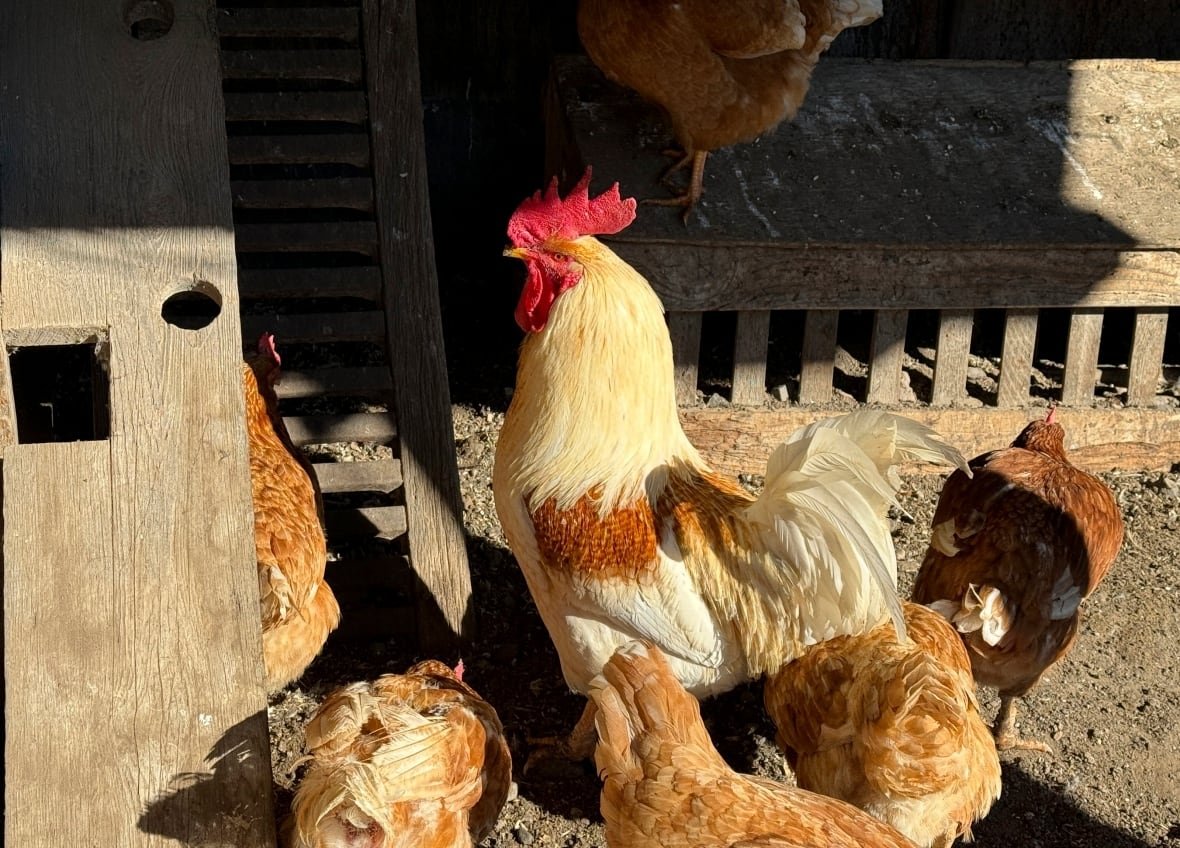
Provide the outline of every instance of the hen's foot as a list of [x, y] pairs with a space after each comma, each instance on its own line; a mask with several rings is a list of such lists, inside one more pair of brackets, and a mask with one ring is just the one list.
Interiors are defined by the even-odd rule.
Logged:
[[687, 226], [688, 217], [703, 193], [703, 173], [707, 152], [698, 151], [691, 154], [685, 154], [683, 159], [675, 164], [666, 172], [665, 176], [684, 166], [688, 161], [692, 161], [692, 172], [688, 189], [685, 193], [671, 198], [650, 198], [639, 201], [643, 204], [651, 205], [683, 207], [682, 220]]
[[1054, 750], [1047, 744], [1038, 740], [1020, 737], [1016, 731], [1015, 718], [1015, 696], [1002, 696], [1000, 708], [993, 726], [993, 734], [996, 746], [998, 751], [1019, 750], [1032, 751], [1051, 754]]
[[542, 763], [552, 763], [569, 765], [589, 759], [593, 756], [597, 740], [597, 734], [594, 722], [596, 708], [592, 701], [588, 701], [581, 717], [569, 735], [565, 737], [527, 737], [531, 751], [522, 770], [522, 776], [527, 775], [534, 768]]

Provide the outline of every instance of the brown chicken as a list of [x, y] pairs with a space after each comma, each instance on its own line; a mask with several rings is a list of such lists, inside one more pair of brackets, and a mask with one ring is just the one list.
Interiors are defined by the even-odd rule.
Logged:
[[606, 75], [666, 109], [684, 156], [671, 170], [693, 164], [688, 192], [672, 200], [652, 202], [684, 206], [686, 216], [701, 195], [704, 164], [709, 151], [752, 139], [795, 116], [808, 91], [811, 73], [822, 53], [842, 30], [870, 23], [882, 15], [882, 0], [739, 0], [722, 4], [713, 0], [580, 0], [577, 28], [589, 56]]
[[914, 587], [913, 599], [938, 611], [955, 624], [967, 647], [977, 682], [999, 689], [1001, 703], [994, 727], [997, 747], [1049, 751], [1048, 745], [1016, 736], [1014, 700], [1028, 692], [1051, 665], [1071, 650], [1078, 631], [1081, 603], [1098, 587], [1121, 547], [1124, 530], [1119, 508], [1111, 491], [1097, 478], [1073, 466], [1066, 455], [1063, 429], [1051, 409], [1045, 420], [1031, 422], [1010, 446], [972, 459], [973, 479], [956, 470], [945, 483], [933, 521], [932, 538]]
[[490, 833], [508, 796], [512, 781], [510, 755], [496, 711], [462, 680], [462, 663], [453, 671], [440, 662], [431, 660], [416, 664], [403, 675], [385, 675], [370, 683], [355, 683], [331, 693], [308, 722], [305, 733], [311, 763], [294, 796], [291, 816], [283, 827], [288, 848], [470, 848]]
[[702, 721], [697, 700], [682, 688], [661, 652], [649, 643], [634, 642], [619, 649], [592, 684], [591, 696], [598, 705], [597, 724], [599, 738], [595, 758], [603, 784], [601, 803], [608, 848], [736, 848], [740, 846], [775, 848], [896, 848], [914, 845], [897, 831], [844, 802], [732, 770], [715, 749]]
[[1000, 761], [991, 734], [979, 714], [970, 662], [956, 631], [938, 614], [920, 605], [907, 602], [904, 607], [909, 643], [899, 643], [894, 627], [887, 624], [861, 635], [839, 637], [819, 644], [766, 680], [765, 702], [800, 787], [847, 801], [896, 828], [919, 845], [947, 848], [960, 836], [970, 839], [972, 822], [984, 817], [1000, 793]]
[[242, 365], [254, 517], [254, 529], [263, 635], [263, 651], [268, 691], [276, 691], [299, 677], [321, 650], [330, 632], [339, 624], [340, 612], [336, 599], [324, 579], [327, 551], [321, 516], [320, 495], [310, 464], [290, 439], [279, 411], [275, 387], [281, 362], [271, 334], [264, 334], [258, 342], [258, 353]]
[[[966, 465], [964, 458], [929, 429], [904, 417], [870, 409], [815, 422], [795, 432], [770, 457], [763, 491], [757, 498], [710, 468], [685, 435], [678, 417], [671, 344], [660, 301], [643, 276], [590, 234], [619, 231], [634, 218], [634, 201], [621, 199], [616, 187], [591, 201], [588, 173], [567, 197], [560, 198], [555, 187], [522, 203], [509, 224], [510, 255], [524, 260], [529, 274], [515, 314], [528, 336], [522, 345], [516, 387], [496, 449], [493, 483], [497, 515], [559, 655], [566, 682], [581, 694], [620, 645], [641, 637], [661, 647], [681, 683], [696, 697], [716, 694], [780, 668], [819, 640], [866, 631], [892, 617], [899, 628], [904, 624], [896, 588], [896, 557], [886, 513], [901, 482], [894, 466], [907, 460]], [[593, 748], [593, 716], [590, 708], [561, 753], [589, 756]]]

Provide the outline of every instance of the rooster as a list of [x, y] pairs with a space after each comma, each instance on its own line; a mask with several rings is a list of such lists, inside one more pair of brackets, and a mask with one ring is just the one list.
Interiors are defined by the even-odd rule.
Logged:
[[800, 787], [842, 799], [886, 822], [923, 847], [948, 848], [960, 835], [970, 840], [972, 823], [986, 814], [1001, 792], [1001, 770], [995, 743], [979, 712], [970, 662], [956, 631], [940, 615], [918, 604], [904, 604], [909, 642], [900, 642], [888, 622], [858, 636], [839, 637], [808, 649], [803, 656], [766, 679], [765, 702]]
[[882, 15], [882, 0], [738, 0], [724, 4], [711, 0], [580, 0], [577, 30], [590, 57], [609, 78], [633, 89], [666, 110], [684, 155], [671, 171], [692, 164], [689, 190], [674, 199], [649, 202], [683, 206], [685, 218], [701, 195], [704, 165], [709, 151], [751, 139], [794, 117], [808, 91], [811, 73], [821, 54], [842, 30], [871, 23]]
[[321, 650], [327, 638], [340, 622], [340, 608], [324, 577], [328, 550], [321, 520], [320, 494], [310, 464], [291, 441], [281, 417], [274, 387], [282, 363], [271, 334], [263, 334], [258, 343], [258, 353], [242, 365], [254, 520], [254, 533], [260, 595], [264, 663], [268, 691], [276, 691], [299, 677]]
[[892, 828], [844, 802], [762, 778], [733, 772], [715, 749], [701, 719], [698, 702], [681, 687], [662, 652], [648, 643], [634, 642], [620, 648], [591, 686], [591, 697], [598, 706], [598, 741], [595, 760], [603, 781], [601, 804], [608, 848], [646, 848], [651, 845], [702, 848], [812, 848], [914, 848], [913, 843]]
[[370, 683], [355, 683], [330, 693], [309, 721], [305, 733], [311, 763], [294, 796], [291, 815], [283, 827], [287, 848], [472, 848], [491, 831], [508, 796], [511, 784], [511, 761], [502, 726], [495, 710], [464, 682], [462, 662], [453, 671], [440, 662], [427, 659], [400, 675], [385, 675]]
[[[520, 204], [509, 223], [510, 256], [524, 260], [528, 275], [515, 315], [527, 336], [521, 348], [516, 387], [496, 449], [493, 480], [497, 514], [559, 656], [567, 685], [582, 695], [619, 645], [639, 637], [661, 648], [680, 682], [697, 697], [716, 694], [781, 667], [810, 644], [876, 627], [892, 613], [897, 628], [905, 629], [895, 589], [896, 559], [886, 515], [900, 481], [892, 464], [911, 458], [964, 465], [962, 457], [927, 428], [901, 417], [868, 410], [805, 426], [774, 452], [766, 471], [765, 491], [757, 498], [710, 469], [685, 436], [678, 419], [670, 341], [660, 301], [645, 279], [593, 236], [626, 228], [636, 215], [634, 199], [621, 200], [617, 185], [591, 201], [588, 172], [566, 198], [559, 197], [556, 184]], [[592, 704], [560, 751], [576, 758], [589, 756], [594, 740]]]
[[1065, 434], [1052, 408], [1044, 420], [1030, 422], [1008, 448], [986, 453], [972, 460], [973, 478], [957, 471], [945, 482], [934, 517], [931, 541], [914, 585], [913, 600], [932, 607], [950, 620], [963, 636], [977, 682], [998, 688], [1001, 702], [993, 730], [998, 748], [1049, 751], [1047, 743], [1018, 737], [1015, 727], [1015, 699], [1029, 692], [1047, 669], [1069, 651], [1077, 636], [1082, 602], [1099, 586], [1122, 545], [1124, 525], [1116, 499], [1104, 482], [1070, 464], [1064, 445]]

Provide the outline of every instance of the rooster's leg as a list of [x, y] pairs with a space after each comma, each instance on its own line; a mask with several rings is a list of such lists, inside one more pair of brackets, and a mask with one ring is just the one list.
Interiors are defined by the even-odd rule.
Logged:
[[[642, 200], [642, 204], [683, 207], [682, 218], [686, 224], [689, 215], [697, 202], [703, 194], [703, 172], [708, 153], [704, 151], [697, 151], [691, 154], [692, 166], [691, 178], [688, 191], [676, 197], [670, 198], [650, 198]], [[684, 162], [673, 165], [673, 170], [681, 166]], [[688, 161], [687, 154], [684, 161]]]
[[1045, 743], [1037, 740], [1021, 738], [1016, 732], [1015, 721], [1015, 711], [1016, 695], [1001, 695], [1001, 704], [993, 728], [993, 733], [997, 749], [1001, 751], [1008, 750], [1026, 750], [1047, 753], [1051, 753], [1052, 749]]
[[527, 740], [533, 748], [522, 770], [522, 775], [527, 775], [530, 769], [540, 761], [548, 759], [563, 759], [574, 762], [585, 760], [593, 756], [597, 740], [597, 731], [594, 723], [597, 709], [593, 701], [588, 700], [582, 715], [567, 737], [531, 737]]

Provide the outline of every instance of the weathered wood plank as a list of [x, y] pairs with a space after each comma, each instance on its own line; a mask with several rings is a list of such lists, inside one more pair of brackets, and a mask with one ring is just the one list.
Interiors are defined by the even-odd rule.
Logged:
[[376, 225], [369, 221], [332, 221], [334, 222], [241, 224], [236, 229], [237, 250], [242, 253], [270, 252], [291, 253], [320, 252], [352, 252], [374, 257], [378, 250]]
[[358, 167], [367, 167], [370, 161], [368, 135], [339, 133], [340, 134], [254, 135], [233, 136], [228, 139], [228, 152], [230, 165], [273, 164], [346, 164]]
[[935, 406], [952, 406], [964, 398], [966, 390], [968, 360], [975, 313], [969, 310], [957, 310], [945, 309], [940, 311], [938, 340], [934, 370], [931, 403]]
[[380, 269], [376, 266], [343, 266], [345, 267], [322, 268], [263, 269], [247, 268], [239, 270], [239, 289], [242, 300], [277, 298], [292, 298], [351, 297], [372, 301], [380, 300], [381, 294], [381, 282]]
[[734, 351], [734, 368], [731, 401], [736, 404], [760, 404], [765, 400], [766, 388], [766, 362], [768, 350], [770, 311], [748, 312], [738, 312]]
[[[1073, 462], [1093, 471], [1120, 470], [1169, 469], [1180, 451], [1180, 411], [1137, 409], [1062, 409], [1058, 417], [1066, 431], [1066, 442]], [[680, 411], [686, 433], [712, 467], [725, 474], [763, 473], [771, 452], [798, 428], [824, 418], [846, 412], [842, 409], [798, 409], [730, 410], [699, 407]], [[1008, 444], [1030, 420], [1043, 417], [1045, 408], [1020, 410], [984, 409], [906, 409], [898, 412], [935, 429], [968, 458]], [[944, 470], [924, 465], [906, 470]]]
[[832, 396], [834, 363], [839, 312], [835, 310], [809, 310], [806, 317], [802, 345], [799, 402], [805, 404], [830, 402]]
[[292, 442], [297, 446], [346, 442], [367, 442], [385, 444], [391, 443], [398, 435], [397, 423], [392, 413], [360, 413], [337, 415], [283, 416]]
[[1089, 406], [1093, 403], [1099, 347], [1103, 321], [1103, 311], [1096, 309], [1075, 309], [1071, 316], [1068, 345], [1065, 359], [1061, 400], [1064, 405], [1077, 407]]
[[[940, 247], [1086, 245], [1110, 248], [1174, 248], [1180, 241], [1180, 221], [1172, 214], [1180, 157], [1167, 155], [1169, 139], [1180, 135], [1180, 62], [1109, 60], [1062, 63], [894, 62], [828, 58], [816, 69], [806, 101], [795, 119], [753, 143], [712, 153], [703, 197], [690, 221], [689, 237], [718, 242], [772, 242], [787, 245], [918, 245]], [[645, 196], [666, 162], [659, 152], [671, 135], [663, 115], [636, 95], [612, 84], [583, 57], [560, 57], [555, 63], [565, 111], [583, 162], [593, 163], [603, 182], [619, 180], [624, 195]], [[686, 242], [684, 227], [673, 210], [647, 208], [625, 234], [628, 239]], [[1096, 283], [1111, 269], [1099, 266], [1089, 276]]]
[[282, 91], [278, 92], [254, 92], [226, 93], [225, 98], [225, 110], [226, 120], [231, 122], [254, 121], [313, 121], [362, 124], [369, 114], [364, 92], [302, 92]]
[[[109, 327], [110, 431], [107, 441], [13, 446], [4, 456], [5, 752], [5, 844], [199, 845], [274, 846], [275, 835], [240, 366], [240, 332], [217, 42], [208, 5], [192, 0], [174, 0], [175, 20], [164, 38], [135, 40], [116, 6], [69, 0], [58, 4], [0, 4], [0, 32], [19, 34], [0, 49], [0, 197], [0, 302], [5, 330]], [[219, 317], [197, 332], [169, 325], [160, 318], [164, 297], [195, 282], [222, 302]], [[54, 741], [45, 744], [46, 715], [55, 717]]]
[[218, 8], [216, 19], [218, 32], [221, 37], [320, 38], [354, 42], [359, 41], [359, 14], [356, 8], [303, 8], [284, 6], [272, 8]]
[[1172, 306], [1180, 281], [1180, 250], [1105, 250], [1007, 247], [983, 248], [930, 248], [918, 245], [848, 247], [816, 245], [805, 249], [761, 244], [730, 246], [717, 242], [699, 242], [681, 235], [679, 242], [630, 240], [628, 232], [608, 239], [611, 247], [650, 281], [668, 311], [796, 309], [835, 309], [1028, 308], [1048, 306]]
[[407, 519], [406, 508], [402, 506], [378, 506], [370, 507], [326, 508], [324, 518], [326, 532], [333, 541], [351, 541], [361, 539], [374, 539], [391, 540], [407, 534]]
[[429, 208], [418, 61], [415, 5], [413, 0], [362, 0], [363, 43], [368, 61], [368, 99], [373, 117], [370, 125], [387, 317], [387, 343], [398, 402], [399, 433], [406, 492], [406, 512], [411, 560], [421, 583], [418, 596], [418, 626], [424, 652], [452, 651], [473, 636], [470, 577], [462, 526], [462, 503], [452, 441], [452, 425]]
[[360, 50], [281, 50], [225, 49], [220, 51], [223, 79], [237, 80], [275, 79], [359, 83], [363, 78], [362, 56]]
[[1132, 406], [1148, 406], [1154, 401], [1157, 391], [1157, 382], [1160, 377], [1168, 318], [1168, 310], [1164, 309], [1137, 309], [1128, 374], [1128, 384], [1127, 403]]
[[682, 405], [695, 402], [698, 382], [702, 319], [700, 312], [677, 312], [671, 311], [666, 314], [673, 353], [675, 390], [678, 403]]
[[[7, 449], [17, 442], [18, 431], [7, 344], [7, 337], [4, 331], [2, 310], [0, 313], [0, 354], [4, 357], [0, 361], [0, 461], [2, 461]], [[0, 282], [0, 291], [2, 291], [2, 282]]]
[[246, 315], [242, 317], [243, 338], [249, 340], [257, 338], [263, 332], [273, 332], [280, 343], [286, 341], [309, 342], [365, 341], [381, 343], [384, 339], [385, 329], [385, 316], [381, 311], [298, 314]]
[[272, 180], [242, 180], [231, 182], [231, 191], [235, 207], [243, 209], [349, 209], [361, 211], [371, 211], [373, 202], [372, 181], [366, 178], [333, 178], [328, 179]]
[[870, 347], [867, 403], [894, 404], [898, 402], [904, 357], [904, 348], [908, 318], [908, 310], [876, 310]]
[[352, 367], [344, 366], [302, 371], [282, 370], [281, 378], [275, 388], [280, 399], [304, 398], [337, 395], [368, 395], [387, 394], [392, 391], [392, 380], [387, 367], [369, 366]]
[[1013, 408], [1025, 405], [1029, 400], [1031, 371], [1038, 323], [1038, 312], [1034, 309], [1009, 309], [1005, 317], [1005, 327], [997, 394], [997, 406], [1001, 408]]
[[346, 492], [364, 492], [387, 493], [399, 488], [402, 484], [400, 460], [375, 460], [352, 462], [322, 462], [312, 464], [321, 491], [326, 494]]

